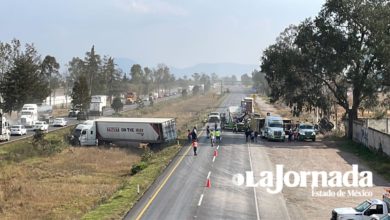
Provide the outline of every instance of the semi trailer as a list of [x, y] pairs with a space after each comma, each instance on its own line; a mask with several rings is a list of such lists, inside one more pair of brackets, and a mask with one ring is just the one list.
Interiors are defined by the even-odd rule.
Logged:
[[95, 145], [120, 141], [159, 144], [176, 140], [177, 136], [176, 129], [176, 123], [174, 118], [113, 118], [105, 117], [94, 120], [88, 120], [81, 124], [77, 125], [73, 133], [73, 139], [77, 141], [79, 145]]

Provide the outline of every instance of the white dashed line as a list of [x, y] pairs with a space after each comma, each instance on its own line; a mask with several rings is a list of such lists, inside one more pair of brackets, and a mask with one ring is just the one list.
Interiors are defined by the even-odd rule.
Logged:
[[212, 162], [214, 162], [216, 157], [214, 155], [213, 158]]
[[209, 171], [209, 172], [206, 179], [209, 179], [211, 174], [211, 171]]
[[203, 196], [205, 195], [201, 194], [198, 204], [198, 206], [202, 206], [201, 205], [203, 198]]

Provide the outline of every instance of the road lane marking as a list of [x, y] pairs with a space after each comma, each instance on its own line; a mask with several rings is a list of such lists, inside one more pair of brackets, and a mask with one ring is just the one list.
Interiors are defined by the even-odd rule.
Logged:
[[181, 162], [188, 153], [192, 147], [190, 145], [188, 148], [178, 161], [171, 171], [166, 177], [164, 180], [149, 200], [145, 206], [138, 215], [136, 219], [137, 220], [141, 219], [141, 218], [145, 212], [149, 207], [154, 200], [155, 198], [161, 190], [165, 185], [168, 180], [176, 169]]
[[203, 196], [205, 195], [201, 194], [198, 204], [198, 206], [202, 206], [201, 205], [203, 198]]
[[213, 158], [212, 162], [214, 162], [216, 157], [214, 155]]
[[[255, 202], [256, 210], [257, 220], [260, 220], [259, 212], [258, 207], [257, 196], [256, 191], [256, 187], [253, 187], [254, 193]], [[251, 157], [250, 147], [250, 143], [247, 144], [248, 149], [249, 159], [251, 171], [253, 172], [252, 162]]]
[[211, 172], [210, 170], [207, 176], [207, 179], [209, 179], [211, 174]]
[[217, 147], [217, 151], [219, 148], [219, 144]]

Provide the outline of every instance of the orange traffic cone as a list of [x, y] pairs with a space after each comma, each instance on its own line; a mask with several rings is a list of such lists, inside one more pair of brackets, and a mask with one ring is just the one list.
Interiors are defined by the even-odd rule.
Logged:
[[206, 183], [206, 187], [209, 188], [211, 187], [211, 182], [209, 178], [208, 178]]
[[214, 150], [214, 155], [213, 156], [217, 157], [218, 155], [218, 151], [216, 150]]

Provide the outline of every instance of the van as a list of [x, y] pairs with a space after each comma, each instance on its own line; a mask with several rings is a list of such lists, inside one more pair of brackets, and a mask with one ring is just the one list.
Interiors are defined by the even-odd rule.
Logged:
[[279, 116], [267, 116], [265, 119], [263, 128], [261, 131], [261, 136], [269, 140], [279, 140], [284, 141], [285, 139], [285, 135], [283, 125], [283, 119]]

